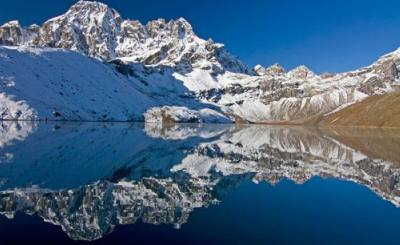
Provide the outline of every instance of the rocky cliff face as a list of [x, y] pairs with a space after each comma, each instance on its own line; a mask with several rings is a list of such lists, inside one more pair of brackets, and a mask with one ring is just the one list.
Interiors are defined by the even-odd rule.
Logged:
[[[24, 77], [19, 76], [20, 71], [13, 64], [22, 64], [22, 58], [12, 59], [8, 49], [2, 48], [0, 55], [0, 79], [5, 84], [2, 88], [0, 113], [2, 119], [55, 120], [113, 120], [117, 121], [142, 120], [149, 118], [153, 121], [164, 121], [160, 112], [155, 120], [155, 111], [172, 111], [168, 114], [175, 115], [184, 112], [192, 112], [173, 117], [175, 122], [183, 122], [192, 120], [187, 115], [198, 115], [196, 121], [207, 122], [212, 115], [224, 114], [232, 121], [262, 123], [312, 123], [328, 114], [358, 102], [372, 95], [389, 93], [399, 86], [400, 56], [399, 50], [384, 56], [370, 66], [354, 71], [338, 74], [316, 74], [303, 65], [287, 72], [277, 64], [267, 68], [258, 65], [251, 71], [241, 61], [227, 52], [223, 45], [202, 39], [196, 35], [191, 25], [184, 18], [168, 21], [161, 19], [151, 21], [145, 25], [137, 21], [125, 20], [113, 9], [102, 3], [83, 1], [79, 1], [64, 14], [49, 20], [41, 26], [33, 25], [26, 28], [20, 26], [18, 21], [11, 21], [0, 27], [0, 44], [7, 46], [25, 46], [13, 49], [27, 59], [44, 56], [47, 61], [50, 50], [60, 55], [41, 67], [33, 59], [29, 63], [30, 69], [24, 69]], [[61, 78], [50, 82], [58, 87], [60, 82], [66, 81], [64, 73], [78, 73], [71, 66], [58, 61], [69, 59], [64, 50], [72, 50], [81, 53], [81, 63], [89, 62], [87, 57], [100, 59], [105, 65], [99, 71], [112, 67], [123, 76], [95, 81], [99, 87], [109, 87], [107, 83], [116, 84], [124, 83], [137, 92], [130, 92], [147, 98], [138, 100], [135, 95], [130, 99], [124, 96], [112, 96], [113, 91], [103, 91], [113, 98], [110, 103], [122, 103], [128, 107], [116, 116], [101, 105], [95, 104], [89, 109], [88, 103], [77, 104], [73, 98], [65, 95], [70, 93], [66, 87], [46, 89], [52, 86], [46, 79], [45, 70], [52, 70], [54, 65]], [[47, 99], [24, 90], [23, 82], [32, 81], [44, 87], [44, 92], [52, 95]], [[68, 77], [80, 84], [88, 84], [88, 77]], [[98, 76], [96, 69], [85, 69], [89, 77]], [[202, 117], [201, 109], [213, 110]], [[74, 92], [77, 97], [88, 97], [78, 92]], [[96, 101], [101, 100], [95, 93], [92, 99]], [[92, 109], [96, 114], [81, 113]], [[63, 94], [61, 106], [59, 92]], [[12, 90], [20, 84], [21, 89]], [[228, 121], [222, 116], [221, 121]], [[60, 48], [55, 50], [48, 48]]]

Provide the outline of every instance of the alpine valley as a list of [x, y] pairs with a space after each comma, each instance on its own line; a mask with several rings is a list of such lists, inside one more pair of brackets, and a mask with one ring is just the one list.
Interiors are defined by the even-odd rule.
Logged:
[[[390, 113], [394, 103], [384, 97], [397, 99], [400, 85], [400, 49], [383, 56], [370, 66], [340, 74], [315, 74], [303, 65], [289, 71], [276, 64], [266, 68], [259, 65], [251, 69], [225, 49], [224, 45], [198, 37], [189, 23], [184, 18], [168, 21], [160, 19], [143, 24], [133, 20], [124, 20], [117, 11], [102, 3], [85, 1], [78, 1], [64, 14], [47, 21], [41, 26], [21, 27], [18, 21], [11, 21], [0, 26], [0, 120], [113, 121], [121, 121], [223, 123], [320, 124], [353, 126], [352, 121], [342, 119], [350, 114], [354, 117], [358, 112], [363, 114], [363, 126], [385, 126], [386, 121], [398, 121], [399, 113]], [[373, 120], [376, 111], [387, 112], [383, 121]], [[386, 101], [378, 109], [368, 110], [370, 105], [382, 100]]]

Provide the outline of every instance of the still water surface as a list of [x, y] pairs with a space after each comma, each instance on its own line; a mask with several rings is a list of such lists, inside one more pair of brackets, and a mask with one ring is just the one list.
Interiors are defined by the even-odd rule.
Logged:
[[316, 128], [298, 127], [214, 125], [173, 125], [109, 123], [55, 123], [1, 122], [0, 130], [0, 243], [8, 244], [22, 241], [97, 244], [113, 243], [126, 244], [319, 244], [399, 244], [400, 196], [400, 131], [394, 130], [338, 128], [329, 130]]

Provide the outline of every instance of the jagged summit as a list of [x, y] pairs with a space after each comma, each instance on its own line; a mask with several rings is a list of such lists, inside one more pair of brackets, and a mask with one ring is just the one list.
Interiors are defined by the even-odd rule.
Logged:
[[16, 26], [20, 26], [20, 24], [18, 20], [13, 20], [5, 23], [1, 26], [2, 28]]
[[70, 7], [66, 13], [75, 12], [79, 12], [83, 11], [88, 12], [105, 12], [112, 11], [116, 12], [115, 10], [111, 8], [107, 5], [101, 2], [93, 1], [87, 1], [81, 0], [79, 1], [78, 1], [74, 4], [70, 6]]
[[98, 2], [94, 1], [79, 1], [73, 5], [69, 8], [65, 14], [55, 17], [46, 22], [51, 22], [59, 19], [63, 19], [68, 18], [67, 21], [73, 21], [77, 19], [83, 22], [87, 22], [96, 25], [101, 23], [96, 21], [111, 21], [112, 19], [122, 21], [120, 14], [114, 9], [103, 3]]
[[101, 2], [95, 1], [80, 0], [74, 4], [70, 7], [70, 10], [77, 10], [91, 8], [91, 9], [95, 8], [99, 10], [107, 10], [112, 8], [107, 7], [109, 6]]
[[48, 20], [47, 22], [51, 22], [55, 20], [60, 19], [71, 18], [70, 21], [74, 18], [77, 18], [82, 20], [85, 19], [93, 24], [98, 24], [92, 22], [104, 17], [107, 21], [111, 19], [121, 19], [120, 14], [114, 9], [103, 3], [95, 1], [84, 1], [80, 0], [74, 4], [68, 9], [66, 13]]
[[16, 46], [21, 45], [60, 48], [79, 51], [89, 56], [107, 60], [122, 58], [126, 60], [139, 62], [149, 65], [189, 66], [209, 70], [216, 72], [230, 71], [244, 73], [249, 73], [249, 69], [239, 60], [227, 52], [223, 45], [201, 39], [194, 32], [189, 22], [183, 18], [169, 21], [162, 19], [153, 20], [144, 25], [138, 21], [122, 19], [120, 14], [115, 10], [102, 3], [91, 1], [80, 1], [70, 7], [66, 13], [48, 20], [41, 26], [31, 26], [27, 28], [22, 28], [17, 21], [7, 23], [0, 28], [0, 45]]
[[285, 74], [286, 71], [285, 70], [282, 66], [277, 63], [274, 64], [266, 68], [259, 64], [254, 67], [253, 70], [257, 75], [262, 76], [267, 76], [265, 75], [272, 76], [281, 75]]
[[288, 72], [288, 75], [291, 77], [300, 79], [304, 79], [312, 77], [316, 76], [315, 75], [309, 68], [304, 65], [301, 65]]
[[265, 75], [265, 69], [262, 65], [258, 64], [255, 66], [254, 66], [253, 70], [255, 73], [255, 74], [260, 76]]
[[269, 75], [281, 75], [285, 74], [286, 71], [285, 70], [280, 64], [276, 63], [266, 68], [266, 74]]

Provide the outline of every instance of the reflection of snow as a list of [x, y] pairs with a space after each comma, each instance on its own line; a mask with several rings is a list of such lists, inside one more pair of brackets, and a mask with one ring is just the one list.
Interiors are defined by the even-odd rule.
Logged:
[[[65, 124], [55, 131], [50, 131], [51, 125], [45, 130], [39, 129], [22, 144], [21, 149], [26, 149], [26, 145], [32, 146], [29, 152], [15, 151], [14, 165], [4, 165], [1, 170], [7, 170], [6, 166], [11, 166], [21, 172], [11, 176], [4, 171], [0, 171], [0, 184], [4, 189], [0, 194], [0, 213], [12, 219], [17, 211], [35, 213], [48, 222], [62, 226], [64, 231], [72, 238], [83, 240], [94, 240], [113, 230], [116, 225], [131, 224], [140, 221], [151, 224], [170, 224], [177, 228], [185, 223], [194, 209], [215, 204], [220, 198], [219, 194], [250, 179], [255, 183], [264, 182], [274, 184], [286, 178], [300, 184], [315, 176], [338, 179], [355, 182], [367, 187], [383, 198], [400, 208], [400, 168], [388, 161], [369, 157], [362, 152], [342, 143], [341, 138], [333, 139], [329, 132], [322, 129], [302, 127], [289, 127], [177, 124], [164, 127], [158, 124], [145, 124], [144, 128], [126, 124], [85, 124]], [[40, 160], [33, 168], [18, 168], [18, 162], [28, 163], [30, 159], [18, 159], [21, 155]], [[353, 141], [361, 141], [364, 139], [351, 135]], [[92, 158], [92, 154], [98, 156], [91, 161], [83, 160]], [[51, 186], [53, 179], [59, 186], [55, 187]], [[68, 187], [71, 182], [75, 185], [79, 182], [84, 184]], [[91, 145], [90, 150], [81, 147]], [[18, 144], [9, 148], [19, 148]], [[57, 159], [55, 168], [53, 159]], [[116, 162], [122, 165], [111, 165]], [[378, 134], [382, 138], [386, 135]]]
[[[35, 130], [37, 125], [36, 123], [20, 121], [20, 122], [19, 122], [4, 121], [0, 123], [0, 148], [2, 148], [13, 143], [13, 141], [22, 141]], [[0, 156], [0, 159], [4, 157], [7, 159], [10, 159], [10, 155], [6, 156]], [[8, 154], [10, 153], [5, 153]]]
[[[0, 123], [0, 149], [6, 147], [4, 146], [12, 145], [14, 141], [22, 141], [35, 130], [36, 124], [29, 122], [18, 122], [4, 121]], [[0, 164], [11, 162], [14, 158], [14, 154], [7, 152], [0, 152]]]
[[[15, 85], [15, 78], [11, 76], [6, 77], [4, 76], [0, 76], [0, 80], [2, 81], [2, 85], [1, 83], [0, 86], [7, 87], [14, 87]], [[1, 53], [0, 56], [1, 58]]]
[[179, 124], [163, 125], [159, 123], [146, 123], [144, 126], [144, 130], [149, 137], [156, 138], [161, 138], [167, 140], [167, 139], [174, 140], [184, 140], [191, 137], [198, 137], [206, 139], [214, 137], [223, 133], [230, 129], [234, 128], [234, 126], [230, 124], [185, 124]]
[[0, 179], [0, 188], [5, 184], [7, 180], [5, 179]]
[[254, 173], [253, 181], [257, 183], [262, 181], [266, 181], [272, 184], [279, 182], [282, 178], [288, 178], [300, 184], [305, 182], [315, 176], [338, 178], [355, 182], [368, 187], [384, 199], [391, 201], [395, 206], [400, 207], [398, 192], [400, 188], [400, 184], [390, 187], [386, 183], [400, 183], [400, 170], [392, 162], [380, 159], [372, 159], [358, 150], [351, 148], [315, 129], [296, 127], [274, 127], [250, 126], [237, 131], [231, 131], [215, 141], [203, 143], [191, 151], [180, 163], [172, 167], [171, 172], [187, 172], [192, 178], [213, 179], [216, 174], [226, 176], [249, 173]]
[[15, 156], [11, 153], [5, 153], [2, 155], [0, 155], [0, 164], [10, 162], [14, 157]]

